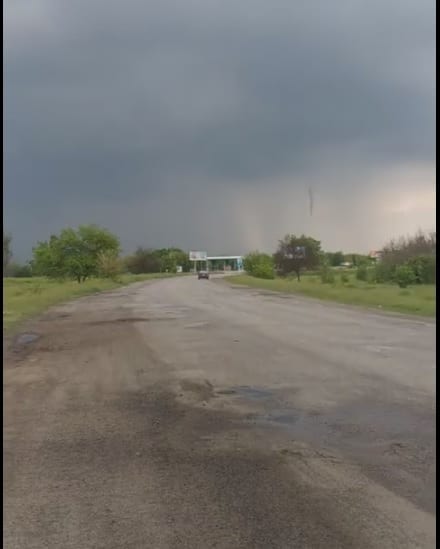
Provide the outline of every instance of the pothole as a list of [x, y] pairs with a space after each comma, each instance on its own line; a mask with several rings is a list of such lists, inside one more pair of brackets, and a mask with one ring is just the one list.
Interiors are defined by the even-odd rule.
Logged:
[[112, 319], [105, 320], [93, 321], [88, 322], [89, 325], [100, 325], [108, 324], [131, 323], [154, 322], [171, 321], [177, 319], [174, 317], [168, 317], [132, 317]]
[[202, 321], [200, 322], [196, 322], [188, 324], [187, 324], [183, 327], [186, 329], [194, 329], [203, 328], [208, 326], [208, 322]]
[[34, 342], [35, 341], [40, 338], [40, 335], [35, 333], [23, 333], [16, 337], [15, 344], [18, 346], [27, 345]]
[[235, 388], [236, 393], [251, 399], [267, 399], [273, 397], [273, 393], [269, 390], [256, 387], [248, 386], [239, 386]]
[[273, 392], [267, 389], [257, 387], [249, 386], [234, 386], [218, 390], [216, 392], [217, 395], [225, 395], [223, 396], [235, 395], [235, 396], [253, 400], [268, 399], [273, 399], [274, 397]]

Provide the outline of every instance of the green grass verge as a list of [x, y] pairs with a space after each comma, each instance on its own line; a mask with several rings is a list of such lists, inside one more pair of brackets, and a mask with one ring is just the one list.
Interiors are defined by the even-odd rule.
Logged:
[[139, 281], [182, 275], [162, 274], [151, 274], [139, 275], [123, 274], [117, 282], [107, 279], [90, 279], [79, 285], [76, 281], [54, 281], [42, 277], [26, 278], [3, 278], [3, 329], [8, 332], [25, 319], [41, 313], [51, 306], [83, 296], [112, 289]]
[[338, 302], [345, 304], [361, 306], [429, 317], [436, 316], [436, 285], [415, 285], [402, 290], [396, 285], [367, 283], [356, 280], [355, 276], [350, 275], [349, 282], [343, 283], [336, 277], [337, 282], [333, 284], [323, 284], [317, 275], [304, 275], [299, 283], [296, 279], [285, 279], [277, 278], [273, 280], [258, 279], [247, 275], [238, 275], [224, 279], [230, 283], [277, 292], [300, 294], [309, 297]]

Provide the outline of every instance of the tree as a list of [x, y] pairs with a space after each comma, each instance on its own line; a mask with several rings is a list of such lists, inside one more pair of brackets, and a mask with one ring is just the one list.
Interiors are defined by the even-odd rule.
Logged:
[[256, 251], [249, 254], [244, 258], [244, 267], [247, 273], [255, 277], [265, 279], [274, 279], [274, 264], [273, 257], [267, 254]]
[[99, 277], [100, 276], [104, 278], [109, 278], [113, 280], [117, 280], [122, 272], [122, 263], [116, 252], [109, 250], [111, 251], [104, 251], [100, 252], [97, 259]]
[[99, 274], [99, 257], [104, 253], [110, 253], [117, 257], [119, 250], [119, 239], [107, 230], [94, 225], [84, 225], [75, 230], [71, 228], [63, 229], [58, 236], [52, 235], [48, 242], [40, 242], [33, 250], [33, 260], [32, 265], [35, 273], [53, 278], [74, 278], [80, 283], [91, 277]]
[[191, 268], [191, 264], [187, 253], [178, 248], [147, 249], [139, 247], [134, 254], [126, 258], [125, 262], [128, 270], [134, 274], [147, 273], [172, 272], [177, 272], [177, 266], [181, 266], [184, 272], [188, 272]]
[[294, 235], [286, 235], [283, 239], [279, 241], [278, 249], [274, 255], [274, 260], [276, 268], [280, 275], [285, 276], [293, 272], [296, 273], [298, 281], [300, 281], [300, 275], [302, 271], [315, 268], [319, 265], [322, 258], [321, 243], [313, 238], [305, 235], [298, 237]]
[[344, 255], [344, 259], [345, 261], [351, 263], [352, 267], [357, 267], [364, 264], [370, 264], [371, 260], [369, 256], [356, 253], [349, 253], [351, 254], [346, 254]]
[[405, 288], [410, 285], [414, 283], [416, 280], [414, 272], [409, 266], [405, 265], [400, 265], [396, 267], [395, 277], [396, 281], [400, 288]]
[[337, 267], [341, 265], [344, 261], [344, 255], [342, 251], [337, 251], [339, 252], [327, 252], [325, 255], [329, 265], [333, 267]]
[[433, 232], [426, 234], [420, 231], [413, 236], [407, 237], [402, 237], [396, 240], [392, 240], [385, 245], [382, 250], [381, 259], [382, 262], [393, 266], [401, 265], [409, 260], [419, 256], [430, 256], [435, 257], [436, 253], [436, 232]]
[[33, 249], [33, 258], [31, 262], [33, 272], [38, 276], [47, 276], [51, 278], [64, 278], [65, 274], [65, 270], [63, 265], [61, 252], [59, 249], [59, 238], [52, 234], [49, 241], [39, 242]]
[[10, 234], [8, 233], [3, 232], [3, 276], [5, 276], [6, 271], [9, 264], [12, 258], [12, 253], [11, 244], [12, 238]]
[[405, 264], [410, 268], [411, 268], [414, 274], [415, 280], [418, 284], [436, 284], [436, 255], [420, 255], [410, 259]]
[[[414, 279], [415, 283], [431, 284], [436, 282], [436, 232], [426, 233], [419, 231], [415, 235], [407, 237], [402, 237], [396, 240], [392, 240], [386, 244], [382, 250], [381, 257], [375, 268], [375, 272], [376, 280], [382, 282], [391, 281], [396, 282], [398, 277], [398, 272], [401, 279], [405, 278], [408, 268], [413, 271]], [[399, 267], [406, 267], [400, 270]]]
[[125, 262], [128, 270], [130, 272], [133, 274], [156, 273], [160, 272], [160, 261], [159, 257], [155, 254], [154, 250], [145, 249], [141, 247], [138, 247], [134, 254], [126, 258]]
[[32, 271], [31, 267], [28, 263], [22, 264], [14, 262], [10, 262], [8, 265], [4, 274], [4, 276], [8, 277], [19, 278], [27, 278], [32, 276]]
[[188, 272], [191, 268], [191, 263], [189, 260], [188, 254], [179, 248], [165, 248], [161, 249], [155, 250], [155, 255], [159, 258], [160, 266], [160, 272], [177, 272], [177, 266], [182, 266], [182, 271]]

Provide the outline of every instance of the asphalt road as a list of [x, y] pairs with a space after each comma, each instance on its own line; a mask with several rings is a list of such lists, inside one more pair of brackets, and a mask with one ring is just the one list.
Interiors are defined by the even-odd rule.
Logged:
[[376, 313], [229, 286], [226, 282], [185, 277], [139, 284], [58, 307], [26, 327], [27, 334], [16, 339], [4, 357], [4, 545], [7, 549], [58, 548], [189, 548], [193, 549], [348, 548], [435, 548], [435, 326], [433, 322]]

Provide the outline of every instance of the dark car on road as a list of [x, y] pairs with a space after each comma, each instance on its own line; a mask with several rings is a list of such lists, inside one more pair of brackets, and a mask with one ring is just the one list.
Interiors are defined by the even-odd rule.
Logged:
[[198, 279], [209, 279], [209, 272], [207, 271], [199, 271], [198, 274]]

